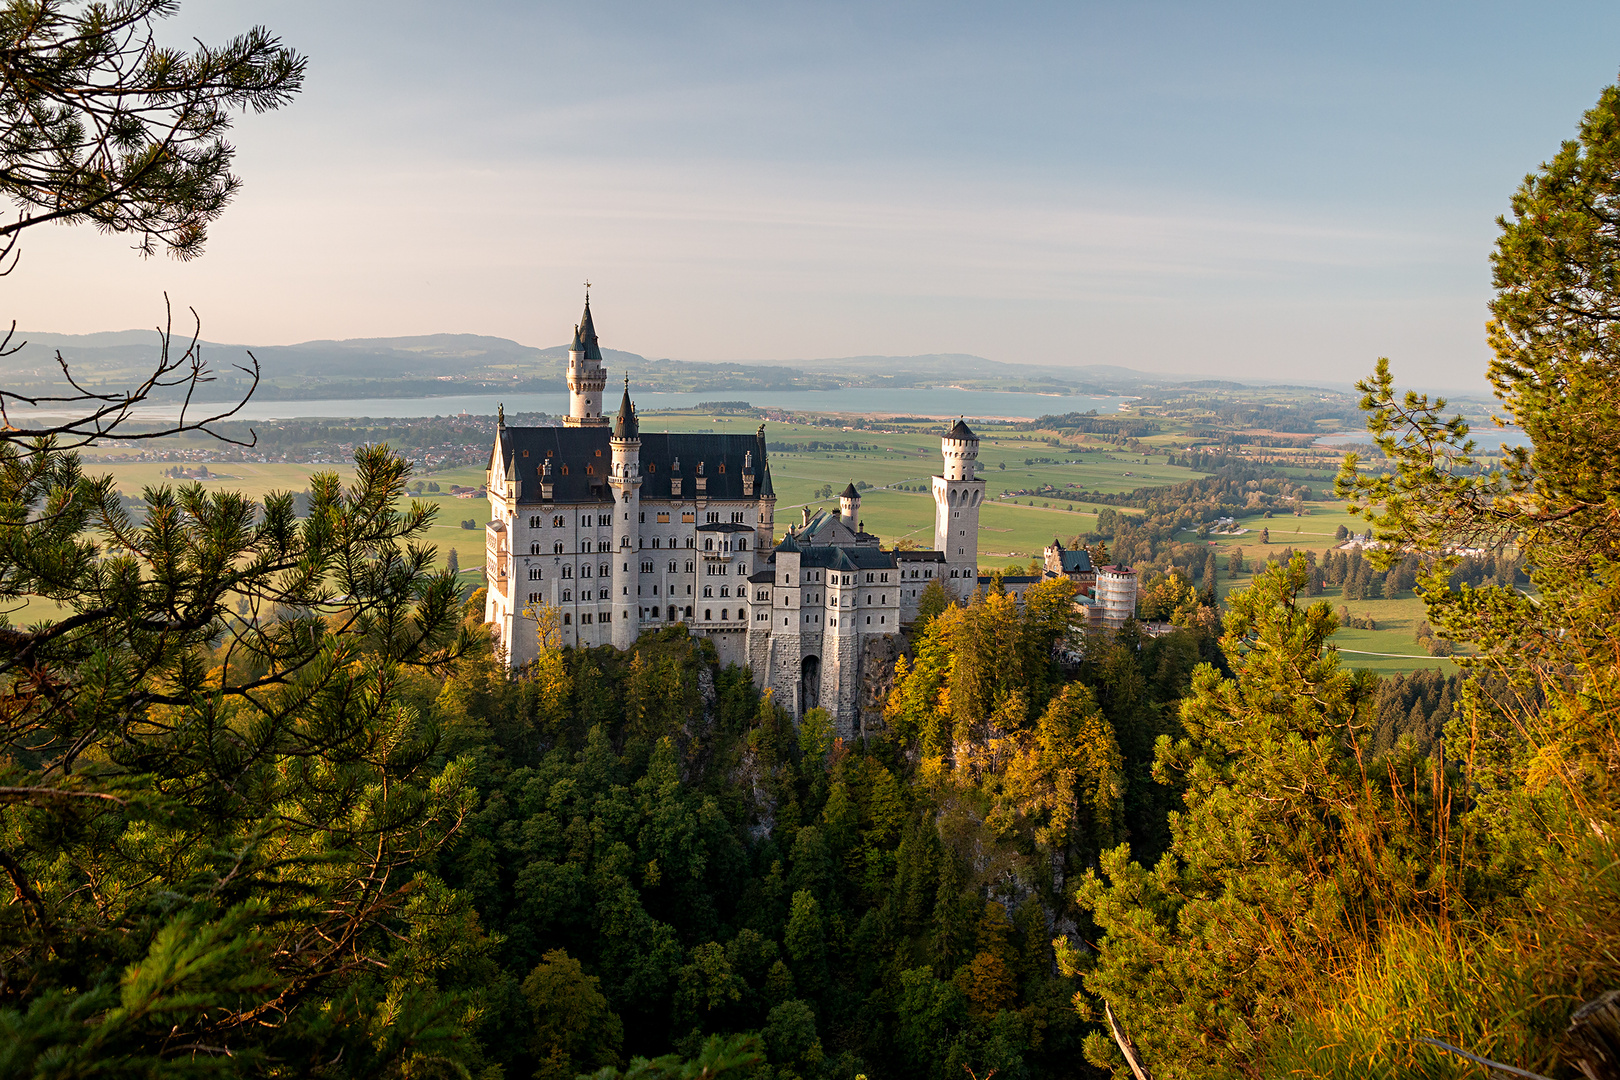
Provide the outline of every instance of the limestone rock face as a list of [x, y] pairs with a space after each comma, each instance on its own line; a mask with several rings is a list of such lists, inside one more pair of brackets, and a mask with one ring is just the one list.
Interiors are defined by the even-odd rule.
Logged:
[[861, 658], [859, 698], [857, 705], [856, 734], [875, 734], [883, 729], [883, 710], [895, 681], [895, 664], [898, 658], [906, 652], [908, 644], [901, 635], [892, 634], [866, 638]]

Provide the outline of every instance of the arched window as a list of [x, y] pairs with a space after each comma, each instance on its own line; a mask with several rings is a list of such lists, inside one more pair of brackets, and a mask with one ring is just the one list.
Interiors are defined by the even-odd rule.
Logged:
[[705, 609], [705, 621], [712, 621], [712, 609]]
[[611, 572], [609, 564], [601, 564], [598, 568], [598, 576], [605, 577], [609, 576]]
[[628, 535], [623, 535], [621, 539], [620, 547], [627, 550], [630, 546], [630, 540]]
[[686, 606], [684, 609], [684, 617], [687, 619], [691, 619], [693, 614], [693, 610], [692, 606]]
[[591, 575], [591, 567], [589, 564], [585, 564], [580, 567], [580, 577], [585, 578], [589, 578]]
[[678, 573], [678, 563], [672, 559], [668, 564], [668, 573], [673, 574]]
[[705, 551], [713, 550], [713, 538], [705, 538], [704, 549]]
[[744, 537], [737, 540], [737, 551], [747, 551], [747, 541]]
[[677, 609], [674, 605], [668, 607], [667, 612], [667, 619], [674, 622], [677, 618]]
[[572, 591], [565, 588], [562, 592], [562, 600], [565, 602], [572, 602]]
[[533, 581], [542, 579], [542, 570], [538, 567], [530, 567], [528, 574], [529, 580]]
[[564, 613], [563, 618], [563, 625], [571, 625], [571, 613]]
[[695, 573], [695, 563], [689, 559], [685, 564], [685, 573]]
[[703, 593], [704, 597], [708, 598], [713, 597], [713, 586], [704, 586]]
[[[729, 618], [729, 609], [722, 609], [721, 621], [727, 621]], [[722, 470], [723, 472], [723, 465]]]
[[541, 547], [539, 541], [531, 542], [531, 555], [537, 555], [541, 553]]
[[737, 574], [742, 575], [746, 574], [746, 569], [743, 564], [739, 563], [736, 568]]
[[554, 554], [562, 554], [564, 550], [564, 544], [560, 541], [554, 542]]
[[542, 518], [537, 515], [529, 517], [529, 527], [532, 529], [542, 528]]
[[660, 546], [661, 542], [661, 537], [656, 536], [652, 538], [652, 547], [657, 550]]

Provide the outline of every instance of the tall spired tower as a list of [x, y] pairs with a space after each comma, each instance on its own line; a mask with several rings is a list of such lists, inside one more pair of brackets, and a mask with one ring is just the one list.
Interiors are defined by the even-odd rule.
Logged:
[[980, 507], [986, 488], [986, 481], [976, 478], [976, 463], [980, 441], [960, 418], [942, 440], [943, 474], [932, 476], [932, 491], [936, 509], [935, 548], [944, 553], [948, 574], [944, 583], [948, 592], [960, 600], [969, 597], [977, 586], [977, 536]]
[[593, 323], [587, 290], [584, 312], [581, 323], [576, 326], [575, 338], [570, 348], [567, 380], [570, 392], [570, 411], [564, 422], [564, 426], [577, 427], [607, 426], [609, 421], [603, 414], [602, 407], [606, 376], [602, 355]]

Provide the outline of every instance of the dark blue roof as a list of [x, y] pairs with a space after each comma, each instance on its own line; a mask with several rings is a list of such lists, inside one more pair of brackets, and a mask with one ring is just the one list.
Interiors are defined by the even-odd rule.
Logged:
[[576, 340], [582, 347], [585, 359], [599, 361], [603, 359], [592, 317], [587, 293], [582, 321], [576, 329]]
[[1093, 572], [1093, 566], [1089, 552], [1083, 548], [1072, 551], [1060, 550], [1059, 554], [1062, 570], [1066, 573], [1088, 573]]
[[[691, 501], [697, 493], [696, 481], [701, 472], [707, 498], [732, 501], [762, 498], [768, 485], [761, 481], [752, 497], [744, 493], [744, 464], [751, 452], [757, 461], [763, 458], [764, 439], [757, 435], [706, 433], [640, 433], [639, 460], [643, 477], [641, 500], [671, 502], [671, 478], [678, 476], [683, 480], [680, 501]], [[612, 500], [605, 488], [612, 460], [608, 427], [504, 427], [501, 442], [505, 456], [499, 467], [522, 481], [521, 504], [540, 503], [540, 468], [549, 457], [552, 462], [553, 502], [566, 503]]]

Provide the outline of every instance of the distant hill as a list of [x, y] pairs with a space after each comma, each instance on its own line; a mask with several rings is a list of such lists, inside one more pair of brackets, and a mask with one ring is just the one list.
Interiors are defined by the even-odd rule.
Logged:
[[[563, 389], [568, 344], [537, 348], [499, 337], [471, 334], [430, 335], [309, 341], [291, 345], [259, 346], [201, 341], [204, 356], [221, 377], [204, 392], [215, 401], [241, 392], [246, 380], [232, 369], [251, 351], [262, 365], [261, 399], [299, 399], [427, 396], [495, 387], [533, 393]], [[1063, 367], [999, 361], [971, 354], [873, 355], [798, 360], [676, 361], [605, 348], [604, 358], [616, 377], [626, 375], [644, 390], [739, 392], [753, 390], [826, 389], [851, 386], [900, 387], [952, 384], [984, 389], [1054, 390], [1075, 393], [1132, 393], [1149, 386], [1185, 384], [1185, 380], [1106, 365]], [[148, 372], [157, 358], [157, 334], [149, 329], [75, 335], [32, 332], [16, 335], [27, 343], [14, 355], [0, 359], [0, 378], [18, 392], [46, 392], [61, 385], [54, 357], [59, 350], [80, 379], [112, 387], [126, 385]]]

